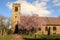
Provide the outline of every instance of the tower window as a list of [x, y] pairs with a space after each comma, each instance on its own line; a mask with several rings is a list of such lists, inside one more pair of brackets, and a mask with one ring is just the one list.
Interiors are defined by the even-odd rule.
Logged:
[[53, 31], [56, 31], [56, 26], [54, 26], [53, 29]]
[[18, 7], [15, 7], [15, 11], [18, 11]]
[[39, 31], [41, 31], [41, 28], [39, 28]]
[[45, 27], [45, 30], [48, 31], [48, 27]]

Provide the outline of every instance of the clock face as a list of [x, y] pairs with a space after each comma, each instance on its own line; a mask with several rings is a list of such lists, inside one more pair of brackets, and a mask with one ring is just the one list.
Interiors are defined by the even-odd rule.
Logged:
[[17, 18], [17, 14], [15, 14], [15, 18]]
[[14, 15], [17, 16], [17, 14]]

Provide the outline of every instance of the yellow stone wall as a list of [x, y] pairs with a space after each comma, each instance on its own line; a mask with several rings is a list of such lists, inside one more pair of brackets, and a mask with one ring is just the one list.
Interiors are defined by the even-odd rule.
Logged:
[[48, 28], [50, 27], [50, 36], [51, 35], [55, 34], [53, 33], [60, 34], [60, 26], [55, 26], [56, 28], [55, 32], [53, 29], [54, 26], [43, 26], [39, 32], [38, 30], [36, 34], [41, 34], [39, 35], [43, 34], [47, 35], [48, 33], [45, 28], [45, 27], [49, 27]]
[[[19, 20], [20, 22], [20, 4], [13, 4], [12, 7], [12, 31], [16, 30], [15, 29], [15, 25], [16, 25]], [[18, 7], [18, 11], [15, 11], [15, 7]], [[15, 16], [16, 16], [16, 17], [15, 18]]]
[[60, 26], [55, 26], [57, 27], [56, 34], [60, 34]]
[[[56, 26], [56, 31], [53, 30], [53, 26], [47, 26], [48, 27], [52, 28], [50, 30], [50, 34], [53, 35], [54, 33], [59, 34], [60, 34], [60, 26]], [[41, 32], [42, 34], [46, 34], [47, 36], [48, 33], [45, 29], [46, 26], [43, 26], [45, 27], [42, 27]]]

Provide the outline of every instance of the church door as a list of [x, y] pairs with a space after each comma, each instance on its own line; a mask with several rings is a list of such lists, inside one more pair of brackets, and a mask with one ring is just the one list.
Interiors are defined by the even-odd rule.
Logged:
[[50, 35], [50, 30], [51, 28], [49, 26], [48, 31], [48, 35]]
[[18, 24], [16, 24], [14, 33], [18, 33]]

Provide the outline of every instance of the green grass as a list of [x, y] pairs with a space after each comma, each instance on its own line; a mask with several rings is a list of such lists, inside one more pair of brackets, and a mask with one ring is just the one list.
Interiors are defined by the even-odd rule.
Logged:
[[7, 35], [5, 36], [0, 36], [0, 40], [11, 40], [11, 35]]
[[[34, 39], [35, 38], [35, 34], [31, 34], [33, 35], [21, 35], [25, 38], [33, 38]], [[42, 36], [40, 35], [36, 35], [36, 38], [40, 38]]]
[[[36, 38], [43, 38], [50, 39], [54, 39], [59, 38], [60, 40], [60, 35], [36, 35]], [[0, 40], [11, 40], [13, 33], [12, 35], [8, 35], [4, 36], [4, 37], [0, 35]], [[35, 34], [29, 35], [23, 35], [23, 34], [21, 35], [25, 38], [28, 38], [35, 39]]]
[[[36, 35], [36, 38], [48, 38], [46, 39], [51, 38], [53, 39], [54, 38], [60, 38], [60, 35]], [[21, 35], [25, 38], [30, 38], [34, 39], [35, 38], [35, 34], [31, 34], [33, 35]]]

